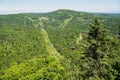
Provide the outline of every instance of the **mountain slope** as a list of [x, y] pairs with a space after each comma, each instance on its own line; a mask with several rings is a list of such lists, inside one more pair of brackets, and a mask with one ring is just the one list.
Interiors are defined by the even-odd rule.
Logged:
[[[108, 51], [104, 53], [106, 56], [104, 61], [105, 68], [104, 77], [102, 77], [102, 80], [110, 80], [108, 79], [115, 80], [113, 79], [119, 80], [120, 56], [119, 51], [120, 53], [120, 42], [118, 37], [120, 30], [119, 21], [120, 23], [120, 15], [118, 14], [108, 14], [92, 13], [80, 12], [68, 10], [57, 10], [57, 11], [46, 13], [28, 13], [18, 14], [4, 15], [0, 15], [0, 80], [54, 80], [83, 80], [88, 77], [89, 73], [89, 70], [87, 73], [86, 68], [88, 69], [90, 67], [89, 64], [89, 60], [87, 64], [85, 61], [86, 59], [85, 54], [87, 49], [90, 44], [91, 43], [87, 42], [88, 37], [88, 33], [93, 23], [93, 18], [98, 17], [100, 21], [101, 25], [106, 32], [106, 40], [108, 43], [106, 44]], [[90, 79], [94, 79], [96, 80], [96, 77], [90, 77]], [[93, 43], [95, 42], [93, 39]]]

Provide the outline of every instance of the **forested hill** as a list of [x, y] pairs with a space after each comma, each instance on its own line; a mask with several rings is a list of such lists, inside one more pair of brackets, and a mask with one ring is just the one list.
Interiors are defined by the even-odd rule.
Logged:
[[[13, 24], [23, 25], [21, 26], [28, 24], [26, 25], [33, 26], [33, 23], [32, 22], [36, 23], [37, 19], [40, 19], [41, 16], [44, 20], [45, 18], [47, 19], [44, 23], [45, 27], [48, 27], [48, 25], [54, 27], [60, 27], [59, 25], [63, 26], [62, 25], [62, 24], [66, 26], [63, 27], [73, 27], [77, 28], [79, 27], [84, 32], [88, 30], [89, 29], [89, 25], [90, 25], [93, 19], [93, 18], [98, 17], [99, 17], [99, 18], [101, 22], [104, 26], [105, 28], [110, 30], [111, 31], [113, 32], [111, 33], [116, 33], [116, 31], [119, 25], [120, 19], [120, 14], [112, 14], [108, 13], [110, 14], [104, 13], [94, 13], [80, 12], [69, 10], [57, 10], [57, 11], [46, 13], [28, 13], [18, 14], [2, 15], [0, 17], [0, 25], [15, 25]], [[33, 21], [30, 20], [32, 19]]]
[[0, 80], [120, 80], [120, 14], [94, 13], [81, 12], [69, 10], [57, 10], [57, 11], [45, 13], [24, 13], [18, 14], [0, 15]]

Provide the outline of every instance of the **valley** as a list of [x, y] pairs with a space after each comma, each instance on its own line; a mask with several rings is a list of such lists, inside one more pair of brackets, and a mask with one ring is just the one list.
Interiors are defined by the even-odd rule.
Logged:
[[120, 78], [120, 61], [120, 26], [119, 21], [120, 23], [120, 14], [94, 13], [81, 12], [69, 10], [59, 10], [55, 11], [46, 13], [24, 13], [18, 14], [0, 15], [0, 80], [119, 80]]

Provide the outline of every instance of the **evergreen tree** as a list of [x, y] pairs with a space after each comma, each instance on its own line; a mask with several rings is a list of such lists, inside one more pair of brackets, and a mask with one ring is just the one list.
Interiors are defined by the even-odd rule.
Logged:
[[104, 58], [106, 54], [107, 47], [106, 44], [107, 44], [106, 41], [106, 37], [105, 32], [102, 27], [102, 26], [97, 18], [96, 17], [93, 21], [93, 23], [91, 27], [89, 34], [88, 32], [88, 36], [87, 40], [89, 44], [86, 54], [85, 53], [85, 58], [87, 62], [87, 68], [85, 69], [87, 69], [86, 73], [87, 71], [86, 76], [90, 79], [102, 79], [103, 75], [104, 76], [103, 72], [104, 74], [103, 70], [105, 69], [102, 63], [103, 63]]
[[105, 32], [102, 27], [102, 26], [97, 18], [96, 17], [93, 21], [93, 24], [89, 33], [88, 34], [88, 39], [87, 40], [90, 44], [88, 51], [88, 52], [87, 56], [91, 57], [93, 59], [98, 61], [99, 59], [103, 58], [105, 54], [104, 53], [106, 50], [106, 37]]

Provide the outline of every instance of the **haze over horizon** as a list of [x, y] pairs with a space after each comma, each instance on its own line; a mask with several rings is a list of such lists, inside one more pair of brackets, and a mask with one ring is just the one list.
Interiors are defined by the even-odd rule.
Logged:
[[47, 0], [43, 0], [45, 1], [39, 0], [0, 0], [0, 14], [8, 14], [19, 13], [34, 12], [49, 12], [54, 11], [60, 9], [66, 9], [78, 11], [89, 12], [105, 13], [120, 13], [120, 0], [91, 0], [93, 1], [87, 0], [64, 0], [66, 1], [62, 0], [51, 0], [53, 1]]

